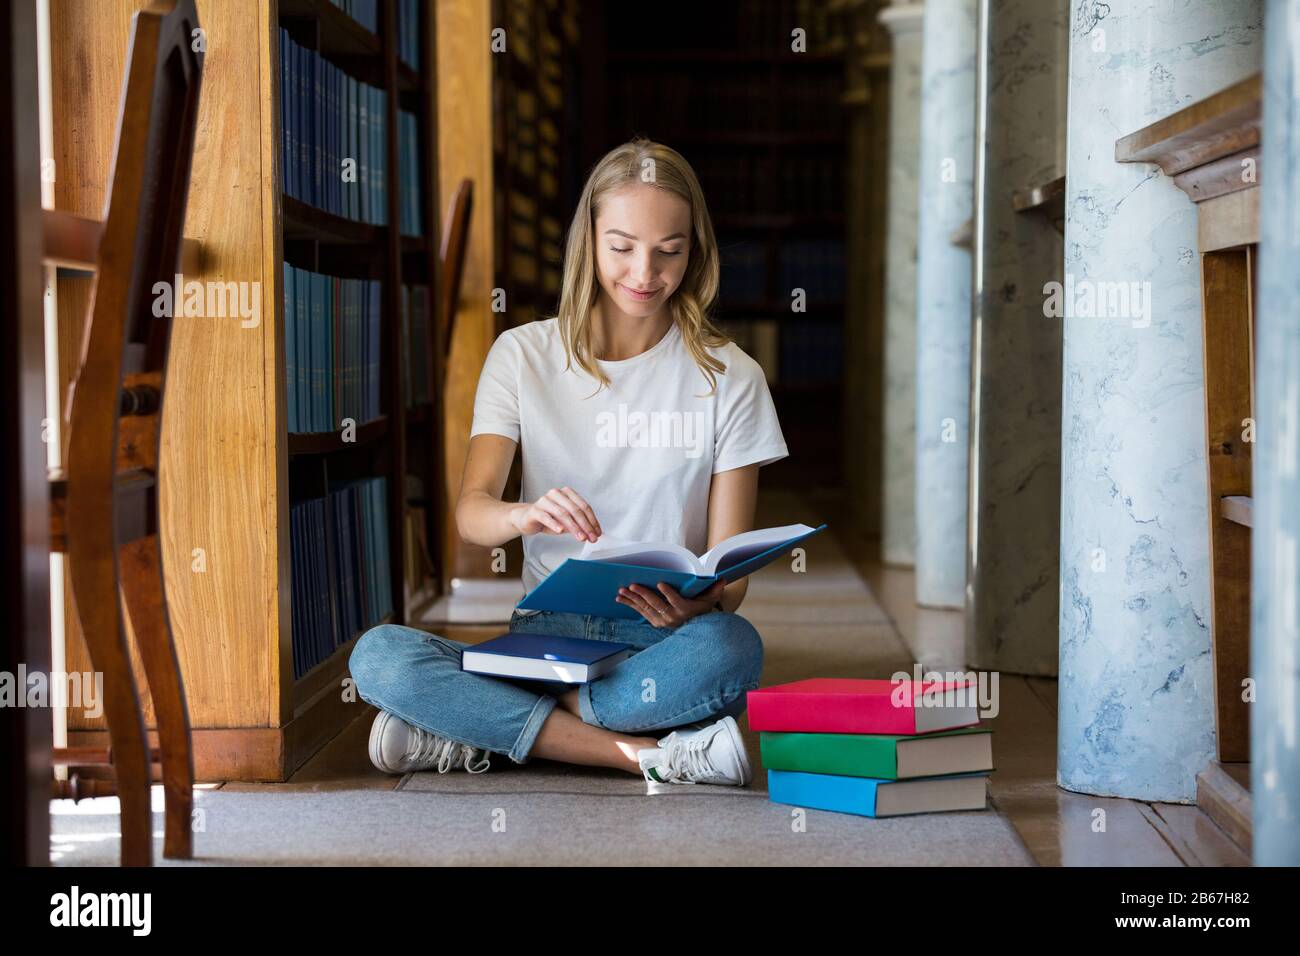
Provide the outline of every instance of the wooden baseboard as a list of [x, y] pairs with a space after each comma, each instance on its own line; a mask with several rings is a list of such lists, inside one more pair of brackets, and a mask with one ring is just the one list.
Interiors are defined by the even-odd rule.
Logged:
[[1252, 853], [1252, 797], [1248, 786], [1249, 776], [1249, 764], [1226, 764], [1212, 760], [1197, 777], [1197, 805], [1246, 853]]
[[[249, 782], [283, 782], [359, 715], [366, 704], [361, 700], [344, 700], [341, 688], [330, 683], [296, 709], [296, 717], [283, 727], [217, 728], [197, 728], [192, 730], [196, 782], [244, 781]], [[108, 747], [107, 730], [68, 732], [68, 746]], [[158, 746], [156, 730], [148, 731], [150, 746]]]

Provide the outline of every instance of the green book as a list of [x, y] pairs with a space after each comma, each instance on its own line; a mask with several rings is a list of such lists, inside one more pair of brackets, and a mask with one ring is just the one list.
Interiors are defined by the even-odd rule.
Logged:
[[895, 780], [993, 770], [991, 730], [973, 727], [919, 735], [880, 735], [780, 732], [762, 732], [760, 736], [762, 765], [769, 770], [816, 773]]

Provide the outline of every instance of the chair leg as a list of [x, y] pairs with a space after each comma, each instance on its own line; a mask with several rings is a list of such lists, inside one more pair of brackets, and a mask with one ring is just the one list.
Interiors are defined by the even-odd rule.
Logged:
[[165, 800], [165, 826], [164, 857], [188, 859], [193, 855], [192, 820], [194, 774], [190, 727], [183, 685], [166, 607], [158, 536], [154, 534], [120, 545], [119, 560], [122, 592], [144, 668], [156, 716]]
[[152, 866], [151, 768], [146, 730], [119, 610], [114, 560], [91, 560], [93, 554], [80, 555], [75, 545], [68, 552], [69, 573], [77, 611], [93, 670], [103, 675], [104, 687], [103, 707], [110, 740], [111, 756], [120, 806], [121, 862], [123, 866]]

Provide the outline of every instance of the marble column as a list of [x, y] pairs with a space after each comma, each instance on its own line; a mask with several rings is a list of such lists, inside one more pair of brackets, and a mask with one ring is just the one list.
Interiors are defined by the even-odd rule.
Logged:
[[1068, 0], [981, 0], [978, 43], [974, 253], [975, 295], [971, 327], [970, 502], [966, 604], [966, 660], [974, 668], [1050, 676], [1057, 674], [1058, 649], [1062, 326], [1060, 319], [1044, 317], [1042, 291], [1047, 282], [1063, 280], [1062, 241], [1049, 209], [1015, 210], [1013, 196], [1064, 176], [1069, 15]]
[[1251, 671], [1256, 681], [1256, 703], [1252, 706], [1251, 735], [1254, 863], [1262, 866], [1300, 866], [1300, 558], [1300, 304], [1300, 186], [1294, 174], [1300, 163], [1300, 0], [1269, 0], [1266, 13], [1264, 66], [1258, 307], [1256, 311], [1256, 442], [1253, 452], [1253, 486]]
[[894, 3], [880, 13], [880, 21], [892, 33], [891, 80], [884, 349], [885, 355], [882, 466], [882, 558], [885, 563], [912, 566], [915, 554], [915, 436], [917, 187], [922, 53], [921, 34], [923, 7], [920, 3]]
[[928, 0], [924, 12], [917, 256], [916, 329], [916, 597], [921, 605], [961, 609], [964, 599], [966, 568], [968, 421], [970, 373], [971, 258], [969, 246], [954, 244], [952, 237], [968, 223], [973, 215], [976, 0]]
[[[1260, 70], [1263, 8], [1259, 0], [1152, 0], [1103, 4], [1087, 0], [1073, 4], [1071, 25], [1065, 249], [1066, 292], [1053, 298], [1065, 310], [1063, 360], [1060, 660], [1057, 783], [1068, 790], [1157, 801], [1193, 802], [1196, 775], [1215, 754], [1211, 661], [1207, 494], [1197, 216], [1190, 199], [1154, 166], [1115, 163], [1115, 141]], [[1114, 291], [1127, 290], [1128, 307]]]

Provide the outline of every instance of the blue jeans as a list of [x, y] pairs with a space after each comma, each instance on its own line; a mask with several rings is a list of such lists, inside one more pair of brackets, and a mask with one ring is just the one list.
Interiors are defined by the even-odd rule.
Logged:
[[[632, 656], [594, 682], [577, 686], [580, 715], [583, 722], [614, 731], [638, 734], [681, 726], [712, 717], [743, 714], [747, 691], [758, 687], [763, 661], [763, 645], [755, 628], [739, 615], [717, 611], [699, 615], [675, 628], [657, 628], [646, 622], [546, 611], [530, 615], [513, 614], [509, 630], [628, 643], [634, 648]], [[388, 624], [369, 629], [358, 641], [350, 657], [350, 670], [361, 698], [419, 728], [470, 746], [507, 755], [517, 763], [525, 763], [540, 729], [571, 685], [473, 674], [461, 671], [461, 652], [468, 645], [413, 628]]]

